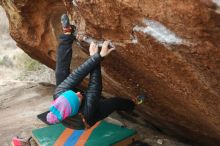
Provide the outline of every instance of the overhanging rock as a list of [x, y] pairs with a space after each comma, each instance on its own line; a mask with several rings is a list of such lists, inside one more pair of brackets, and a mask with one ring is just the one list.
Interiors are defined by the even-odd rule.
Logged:
[[117, 51], [113, 53], [103, 61], [104, 85], [104, 90], [109, 93], [119, 96], [133, 96], [143, 93], [151, 96], [144, 105], [137, 108], [142, 117], [152, 122], [166, 132], [172, 133], [185, 138], [204, 145], [218, 145], [220, 142], [220, 49], [220, 4], [218, 0], [187, 0], [181, 1], [171, 0], [165, 1], [141, 0], [116, 0], [112, 1], [106, 0], [31, 0], [1, 0], [1, 4], [7, 13], [10, 23], [10, 34], [21, 48], [32, 57], [52, 68], [55, 68], [56, 48], [58, 43], [57, 38], [59, 33], [61, 33], [60, 19], [60, 15], [67, 11], [72, 19], [72, 23], [76, 24], [79, 31], [85, 33], [89, 36], [98, 40], [109, 39], [116, 45]]

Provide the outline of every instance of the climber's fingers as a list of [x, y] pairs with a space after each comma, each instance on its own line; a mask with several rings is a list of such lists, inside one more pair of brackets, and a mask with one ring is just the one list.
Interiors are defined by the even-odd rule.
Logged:
[[110, 53], [115, 50], [117, 49], [114, 47], [112, 48], [111, 48], [107, 51]]
[[96, 43], [92, 42], [90, 45], [89, 52], [90, 52], [90, 56], [91, 56], [98, 52], [98, 45]]

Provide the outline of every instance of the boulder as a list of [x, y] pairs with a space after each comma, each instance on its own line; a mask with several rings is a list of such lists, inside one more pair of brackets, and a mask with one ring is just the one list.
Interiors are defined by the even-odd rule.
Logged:
[[[61, 32], [60, 18], [61, 14], [67, 12], [71, 18], [72, 23], [76, 25], [79, 32], [84, 33], [91, 38], [97, 40], [111, 40], [117, 50], [104, 60], [102, 66], [104, 85], [104, 91], [116, 96], [124, 96], [128, 98], [141, 94], [144, 94], [149, 97], [143, 105], [137, 107], [139, 114], [147, 121], [149, 121], [165, 132], [203, 145], [220, 145], [220, 44], [220, 0], [168, 0], [164, 1], [158, 0], [65, 0], [1, 0], [0, 2], [7, 14], [10, 24], [10, 34], [17, 43], [17, 45], [33, 58], [54, 69], [56, 58], [56, 48], [58, 44], [58, 36]], [[84, 54], [82, 50], [75, 59], [84, 60], [87, 56], [88, 52], [84, 49]]]

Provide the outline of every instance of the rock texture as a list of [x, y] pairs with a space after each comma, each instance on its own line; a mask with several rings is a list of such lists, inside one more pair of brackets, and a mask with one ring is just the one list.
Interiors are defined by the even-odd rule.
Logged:
[[[144, 119], [153, 123], [163, 131], [203, 145], [220, 145], [220, 44], [220, 0], [168, 0], [164, 1], [158, 0], [75, 0], [9, 0], [1, 0], [1, 4], [7, 13], [10, 23], [10, 27], [11, 35], [20, 47], [31, 56], [54, 69], [55, 63], [57, 42], [57, 37], [60, 32], [60, 22], [59, 18], [62, 13], [67, 11], [78, 30], [93, 38], [98, 40], [109, 39], [116, 45], [117, 51], [104, 60], [103, 64], [104, 82], [104, 90], [109, 93], [119, 96], [133, 96], [141, 93], [152, 96], [144, 104], [137, 109]], [[82, 59], [86, 56], [81, 52], [84, 57], [78, 56], [78, 59]]]

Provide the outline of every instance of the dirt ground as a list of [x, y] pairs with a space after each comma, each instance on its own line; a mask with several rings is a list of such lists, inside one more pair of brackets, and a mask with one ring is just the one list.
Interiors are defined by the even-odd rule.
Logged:
[[53, 89], [53, 87], [51, 86], [29, 82], [12, 81], [6, 83], [4, 82], [0, 83], [0, 115], [1, 119], [0, 126], [0, 146], [9, 146], [13, 136], [29, 137], [31, 134], [31, 130], [45, 125], [41, 121], [37, 119], [37, 115], [47, 110], [49, 106]]

